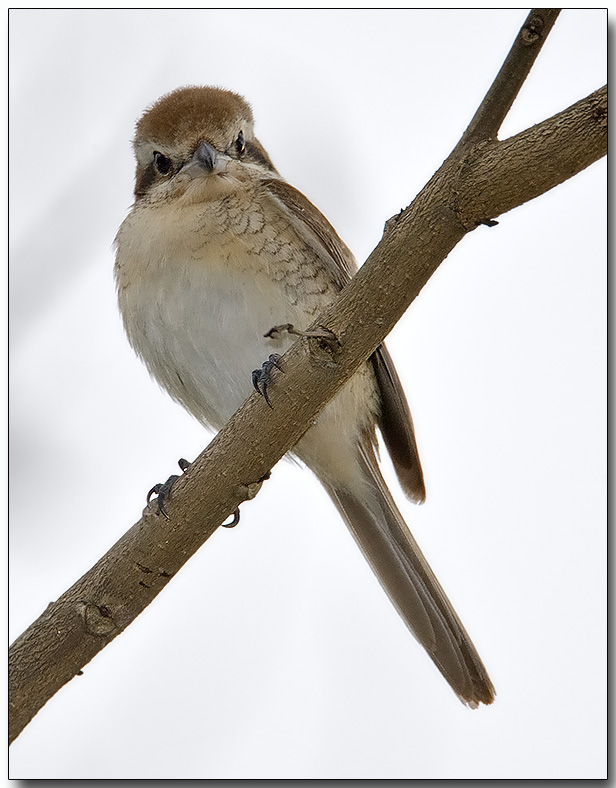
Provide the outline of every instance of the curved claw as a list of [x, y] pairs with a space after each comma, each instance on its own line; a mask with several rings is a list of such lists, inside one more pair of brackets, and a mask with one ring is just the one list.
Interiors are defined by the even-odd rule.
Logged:
[[168, 521], [170, 519], [164, 505], [164, 501], [169, 500], [172, 487], [179, 477], [177, 475], [173, 475], [168, 478], [166, 482], [162, 484], [160, 483], [155, 485], [149, 492], [147, 498], [148, 505], [153, 494], [157, 494], [157, 503], [159, 511]]
[[271, 372], [274, 367], [283, 372], [279, 365], [280, 355], [275, 353], [270, 355], [267, 361], [263, 363], [260, 369], [253, 370], [252, 375], [252, 380], [253, 386], [264, 398], [269, 407], [273, 407], [269, 399], [267, 391], [271, 378]]
[[240, 519], [240, 512], [239, 507], [234, 511], [232, 520], [228, 523], [221, 523], [222, 527], [229, 528], [233, 528], [239, 523]]
[[[172, 487], [179, 477], [178, 475], [171, 475], [165, 483], [159, 483], [153, 486], [147, 495], [146, 501], [149, 506], [153, 494], [157, 496], [158, 511], [168, 520], [170, 519], [164, 505], [165, 501], [170, 499], [170, 495]], [[184, 474], [192, 464], [186, 460], [182, 458], [177, 463]]]
[[147, 496], [146, 501], [149, 505], [152, 495], [158, 495], [161, 490], [163, 486], [162, 483], [158, 483], [152, 487], [148, 493]]

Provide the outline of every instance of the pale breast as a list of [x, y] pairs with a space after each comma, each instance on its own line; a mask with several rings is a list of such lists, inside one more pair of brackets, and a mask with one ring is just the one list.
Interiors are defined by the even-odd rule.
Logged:
[[[272, 326], [289, 323], [304, 330], [337, 294], [337, 287], [315, 250], [298, 237], [281, 215], [255, 201], [243, 205], [233, 196], [216, 202], [186, 207], [179, 211], [156, 205], [136, 206], [118, 232], [116, 274], [120, 308], [129, 341], [158, 383], [202, 422], [219, 430], [252, 391], [251, 373], [274, 352], [282, 354], [295, 339], [284, 332], [274, 339], [263, 337]], [[330, 403], [298, 447], [310, 465], [320, 452], [338, 456], [347, 442], [350, 450], [364, 426], [372, 420], [378, 403], [372, 371], [367, 366]]]
[[178, 211], [158, 206], [136, 206], [118, 232], [116, 273], [119, 303], [129, 341], [157, 381], [198, 418], [219, 429], [251, 391], [251, 373], [273, 352], [283, 353], [293, 340], [286, 334], [272, 340], [263, 336], [272, 326], [287, 322], [304, 329], [335, 295], [335, 288], [319, 268], [317, 256], [278, 219], [265, 216], [254, 204], [242, 212], [236, 200], [230, 197], [216, 203], [190, 207]]

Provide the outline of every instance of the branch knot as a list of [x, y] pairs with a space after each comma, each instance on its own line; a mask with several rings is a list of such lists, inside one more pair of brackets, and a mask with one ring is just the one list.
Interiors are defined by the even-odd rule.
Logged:
[[84, 624], [85, 628], [88, 633], [98, 637], [107, 637], [118, 628], [107, 606], [103, 605], [98, 606], [92, 603], [79, 602], [78, 607], [78, 611]]
[[534, 45], [540, 38], [545, 24], [543, 19], [539, 16], [533, 16], [527, 24], [522, 29], [520, 33], [522, 43], [526, 46]]

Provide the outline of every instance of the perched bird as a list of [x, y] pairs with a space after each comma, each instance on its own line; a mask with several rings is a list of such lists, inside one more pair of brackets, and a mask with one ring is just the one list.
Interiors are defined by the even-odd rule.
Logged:
[[[184, 87], [160, 98], [137, 122], [134, 149], [137, 162], [134, 205], [117, 234], [115, 273], [121, 314], [130, 343], [159, 384], [203, 424], [220, 430], [251, 392], [253, 369], [271, 355], [285, 352], [295, 338], [287, 332], [268, 330], [286, 323], [304, 331], [343, 288], [357, 268], [353, 256], [326, 219], [305, 196], [282, 178], [254, 133], [251, 107], [234, 92], [210, 87]], [[389, 355], [383, 344], [323, 410], [292, 452], [313, 471], [333, 500], [387, 594], [406, 623], [461, 700], [470, 707], [493, 702], [494, 688], [469, 636], [403, 520], [379, 470], [375, 452], [377, 428], [382, 435], [403, 488], [410, 499], [420, 504], [426, 495], [408, 404]]]

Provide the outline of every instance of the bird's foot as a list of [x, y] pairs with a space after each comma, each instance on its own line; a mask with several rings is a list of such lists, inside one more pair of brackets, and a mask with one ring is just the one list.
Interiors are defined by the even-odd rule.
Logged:
[[[261, 477], [258, 481], [244, 485], [245, 493], [245, 500], [250, 500], [254, 498], [260, 490], [264, 481], [270, 478], [271, 472], [269, 471]], [[234, 511], [231, 521], [228, 523], [222, 523], [222, 526], [226, 528], [231, 528], [236, 526], [240, 520], [240, 512], [239, 507]]]
[[255, 389], [262, 395], [269, 406], [273, 407], [269, 399], [267, 391], [271, 380], [271, 375], [273, 367], [283, 372], [278, 363], [280, 359], [280, 354], [270, 354], [268, 360], [262, 364], [261, 368], [257, 369], [252, 372], [252, 382]]
[[[159, 512], [168, 520], [170, 519], [168, 514], [164, 505], [165, 501], [170, 499], [171, 489], [179, 477], [178, 475], [171, 475], [165, 483], [158, 483], [152, 487], [147, 496], [147, 504], [149, 504], [153, 495], [157, 495], [157, 503]], [[191, 464], [191, 463], [182, 458], [177, 463], [184, 474]]]

